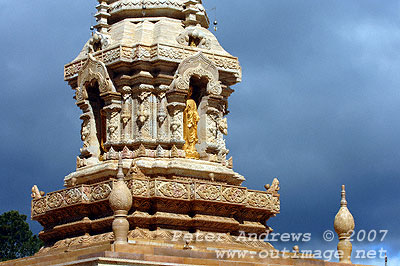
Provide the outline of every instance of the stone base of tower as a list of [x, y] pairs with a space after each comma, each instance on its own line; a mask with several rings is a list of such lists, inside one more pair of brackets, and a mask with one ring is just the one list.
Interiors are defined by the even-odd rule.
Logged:
[[[235, 256], [232, 258], [220, 257], [218, 251], [222, 252], [230, 248], [229, 245], [222, 245], [213, 243], [188, 245], [181, 242], [173, 244], [165, 242], [155, 241], [149, 241], [146, 243], [133, 243], [121, 246], [115, 246], [109, 242], [95, 245], [87, 245], [83, 244], [78, 248], [72, 249], [66, 248], [58, 249], [52, 252], [44, 253], [40, 252], [34, 256], [12, 261], [0, 263], [1, 266], [33, 266], [37, 265], [46, 266], [50, 265], [65, 266], [69, 265], [90, 266], [122, 265], [127, 266], [152, 265], [200, 265], [231, 266], [275, 265], [288, 266], [303, 266], [307, 265], [322, 266], [345, 266], [346, 264], [317, 260], [310, 258], [291, 258], [295, 254], [279, 254], [280, 258], [274, 257], [265, 257], [266, 250], [258, 248], [249, 248], [244, 245], [241, 247], [236, 246], [235, 251], [248, 255], [241, 257]], [[265, 254], [259, 256], [253, 254]]]

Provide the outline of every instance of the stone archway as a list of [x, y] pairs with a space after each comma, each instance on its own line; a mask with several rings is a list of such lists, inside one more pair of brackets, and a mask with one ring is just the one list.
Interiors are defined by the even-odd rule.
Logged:
[[210, 159], [210, 154], [217, 154], [219, 149], [218, 144], [218, 123], [222, 118], [224, 114], [219, 108], [220, 103], [222, 98], [221, 94], [223, 89], [219, 80], [219, 73], [216, 65], [203, 54], [200, 52], [195, 55], [187, 58], [179, 65], [167, 96], [171, 107], [174, 111], [171, 112], [173, 122], [179, 120], [182, 126], [177, 129], [184, 127], [181, 117], [181, 108], [186, 104], [186, 100], [192, 83], [194, 79], [201, 80], [205, 87], [202, 90], [201, 99], [196, 99], [198, 106], [198, 112], [200, 119], [198, 125], [198, 143], [196, 146], [201, 158], [206, 159]]
[[217, 68], [213, 62], [206, 57], [203, 53], [200, 52], [195, 55], [184, 59], [177, 69], [173, 83], [171, 85], [171, 90], [189, 90], [190, 83], [190, 79], [194, 76], [201, 78], [206, 78], [208, 81], [207, 89], [206, 91], [208, 95], [220, 95], [222, 92], [221, 82], [219, 80], [219, 73]]
[[110, 137], [110, 135], [114, 135], [118, 134], [119, 124], [114, 120], [115, 115], [112, 108], [108, 108], [109, 102], [108, 95], [117, 95], [116, 90], [111, 80], [106, 67], [103, 63], [97, 60], [90, 54], [88, 54], [88, 59], [82, 68], [79, 72], [76, 93], [76, 98], [77, 104], [84, 113], [81, 115], [82, 123], [81, 135], [83, 143], [83, 147], [81, 150], [81, 155], [78, 157], [77, 168], [98, 163], [101, 159], [101, 157], [105, 151], [104, 145]]

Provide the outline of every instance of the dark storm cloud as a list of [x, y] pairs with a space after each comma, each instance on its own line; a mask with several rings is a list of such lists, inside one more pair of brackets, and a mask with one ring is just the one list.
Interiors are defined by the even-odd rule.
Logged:
[[389, 229], [388, 241], [398, 249], [400, 233], [397, 226], [400, 200], [398, 196], [400, 168], [400, 104], [400, 80], [397, 73], [400, 68], [399, 52], [400, 42], [400, 33], [398, 12], [400, 8], [398, 1], [335, 1], [251, 1], [244, 5], [242, 1], [209, 1], [208, 8], [217, 6], [220, 31], [216, 33], [222, 45], [230, 52], [239, 57], [243, 68], [243, 82], [235, 87], [236, 91], [231, 99], [230, 132], [228, 144], [235, 159], [235, 169], [247, 177], [247, 186], [260, 189], [264, 183], [270, 182], [273, 176], [279, 176], [282, 187], [282, 213], [270, 222], [277, 232], [296, 231], [311, 231], [320, 240], [323, 231], [332, 227], [333, 219], [338, 208], [341, 184], [347, 185], [349, 203], [359, 229]]
[[[213, 7], [217, 7], [218, 30], [216, 34], [222, 46], [233, 55], [238, 56], [243, 68], [243, 82], [236, 86], [230, 104], [228, 145], [234, 158], [235, 169], [247, 178], [245, 185], [259, 190], [275, 176], [280, 176], [282, 213], [271, 220], [270, 225], [278, 232], [313, 232], [313, 245], [336, 249], [336, 242], [322, 243], [322, 231], [332, 229], [333, 219], [339, 207], [340, 185], [347, 184], [349, 207], [355, 217], [357, 229], [390, 229], [386, 243], [372, 243], [386, 247], [394, 252], [399, 249], [400, 232], [397, 226], [400, 209], [399, 186], [400, 168], [400, 78], [398, 74], [400, 67], [400, 23], [399, 16], [400, 6], [398, 1], [320, 1], [254, 0], [250, 1], [228, 0], [203, 1], [209, 12], [210, 19], [214, 21]], [[63, 177], [74, 169], [74, 159], [79, 150], [79, 111], [72, 98], [72, 92], [63, 80], [63, 66], [77, 55], [89, 37], [89, 28], [96, 1], [11, 1], [0, 3], [1, 31], [0, 77], [2, 96], [0, 111], [2, 149], [0, 153], [2, 176], [7, 185], [0, 188], [1, 201], [0, 212], [16, 208], [29, 214], [29, 190], [34, 183], [46, 191], [61, 189]]]

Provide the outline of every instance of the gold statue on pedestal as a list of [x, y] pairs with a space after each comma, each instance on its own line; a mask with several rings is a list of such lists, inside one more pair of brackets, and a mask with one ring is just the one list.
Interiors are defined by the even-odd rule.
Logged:
[[193, 88], [190, 86], [188, 98], [186, 102], [186, 107], [183, 114], [183, 132], [185, 143], [183, 149], [186, 153], [186, 158], [193, 159], [199, 159], [200, 156], [196, 149], [195, 145], [198, 143], [197, 126], [200, 119], [197, 109], [197, 105], [194, 100], [190, 98], [193, 92]]

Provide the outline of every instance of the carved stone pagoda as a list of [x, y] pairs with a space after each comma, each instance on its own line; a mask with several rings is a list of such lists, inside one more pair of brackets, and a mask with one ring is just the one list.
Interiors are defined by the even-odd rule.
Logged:
[[[65, 79], [74, 91], [76, 104], [82, 111], [81, 139], [83, 143], [76, 161], [76, 171], [64, 177], [65, 189], [44, 194], [35, 185], [32, 190], [32, 219], [38, 221], [44, 228], [39, 235], [46, 245], [35, 256], [17, 261], [13, 265], [121, 265], [177, 265], [221, 265], [214, 251], [220, 249], [251, 250], [255, 252], [263, 250], [275, 250], [268, 242], [238, 239], [239, 234], [262, 234], [270, 231], [266, 221], [280, 212], [279, 180], [275, 179], [264, 191], [253, 191], [241, 185], [245, 178], [233, 170], [233, 162], [224, 140], [227, 130], [228, 99], [233, 92], [232, 86], [241, 81], [241, 68], [237, 58], [227, 53], [208, 29], [209, 21], [201, 0], [99, 0], [96, 30], [75, 59], [65, 66]], [[281, 260], [266, 258], [257, 262], [283, 264]], [[213, 241], [207, 241], [206, 236], [219, 236]], [[197, 238], [187, 239], [189, 234], [195, 234]]]
[[[162, 240], [172, 239], [173, 231], [192, 232], [216, 232], [225, 234], [226, 242], [242, 231], [248, 233], [262, 233], [269, 230], [266, 221], [280, 212], [278, 180], [268, 191], [253, 191], [241, 186], [244, 177], [232, 170], [232, 158], [227, 157], [229, 151], [226, 147], [224, 137], [227, 133], [228, 98], [233, 92], [232, 86], [241, 80], [241, 69], [237, 58], [226, 52], [208, 29], [209, 21], [201, 1], [185, 0], [147, 0], [99, 1], [96, 30], [75, 60], [65, 66], [65, 79], [74, 91], [76, 104], [82, 111], [81, 137], [83, 144], [77, 159], [77, 170], [64, 178], [65, 189], [42, 196], [36, 196], [32, 203], [32, 218], [40, 223], [44, 228], [39, 237], [47, 244], [42, 253], [59, 248], [71, 247], [80, 242], [113, 241], [112, 225], [114, 216], [108, 200], [115, 184], [119, 160], [128, 187], [132, 195], [133, 205], [128, 211], [127, 218], [129, 222], [129, 240]], [[257, 245], [273, 248], [267, 243], [261, 242]]]

